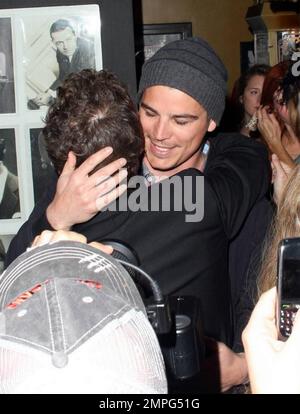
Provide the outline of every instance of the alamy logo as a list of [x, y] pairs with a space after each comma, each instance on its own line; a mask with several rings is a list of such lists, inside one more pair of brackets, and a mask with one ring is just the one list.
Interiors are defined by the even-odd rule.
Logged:
[[140, 211], [145, 212], [149, 211], [153, 212], [157, 212], [161, 211], [166, 212], [170, 211], [185, 212], [185, 222], [200, 222], [204, 216], [204, 176], [183, 176], [185, 177], [175, 176], [164, 179], [148, 187], [145, 183], [145, 178], [141, 176], [135, 176], [130, 178], [127, 184], [127, 192], [118, 199], [108, 205], [104, 210], [115, 211], [130, 211], [135, 212]]
[[293, 64], [291, 69], [292, 75], [296, 77], [300, 75], [300, 52], [294, 52], [291, 58], [292, 61], [295, 61], [295, 63]]

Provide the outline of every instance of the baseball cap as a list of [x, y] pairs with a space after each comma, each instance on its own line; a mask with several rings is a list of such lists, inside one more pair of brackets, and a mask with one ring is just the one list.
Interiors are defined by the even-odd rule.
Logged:
[[35, 248], [20, 255], [6, 270], [0, 278], [0, 393], [76, 393], [119, 394], [142, 393], [167, 393], [167, 387], [164, 363], [157, 337], [148, 319], [143, 302], [135, 284], [126, 270], [112, 257], [87, 244], [71, 241], [62, 241]]

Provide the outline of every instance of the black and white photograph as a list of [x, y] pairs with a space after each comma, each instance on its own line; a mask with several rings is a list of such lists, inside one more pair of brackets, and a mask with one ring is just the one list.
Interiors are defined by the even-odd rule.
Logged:
[[5, 219], [17, 219], [21, 217], [20, 208], [19, 185], [16, 154], [15, 129], [0, 129], [0, 220]]
[[140, 81], [141, 71], [144, 62], [150, 58], [162, 47], [168, 43], [176, 40], [183, 39], [192, 36], [192, 22], [184, 22], [182, 23], [151, 24], [146, 24], [136, 30], [138, 34], [135, 45], [136, 49], [135, 53], [136, 59], [137, 80]]
[[299, 52], [300, 48], [300, 34], [299, 30], [295, 31], [291, 31], [281, 31], [277, 32], [278, 46], [278, 60], [279, 62], [287, 60], [290, 60], [294, 52]]
[[14, 73], [13, 57], [12, 44], [12, 37], [11, 18], [0, 18], [0, 85], [0, 114], [15, 113], [15, 96]]
[[240, 42], [240, 73], [244, 73], [251, 68], [249, 67], [254, 66], [255, 62], [254, 41], [246, 41], [248, 42], [242, 41], [244, 42]]
[[71, 73], [78, 72], [85, 68], [101, 69], [96, 63], [96, 56], [100, 51], [95, 40], [97, 39], [99, 45], [100, 31], [99, 15], [89, 15], [71, 16], [64, 14], [62, 9], [62, 13], [50, 16], [46, 14], [42, 14], [38, 18], [31, 16], [22, 17], [23, 26], [24, 52], [24, 65], [26, 88], [27, 108], [33, 110], [47, 108], [56, 96], [56, 91], [66, 77]]
[[41, 197], [42, 197], [43, 193], [47, 188], [47, 184], [55, 172], [51, 162], [47, 154], [45, 146], [44, 138], [42, 132], [42, 128], [31, 128], [30, 131], [31, 160], [32, 166], [33, 189], [34, 195], [34, 201], [36, 204]]
[[78, 72], [85, 68], [101, 70], [103, 66], [102, 55], [100, 7], [96, 4], [81, 5], [17, 8], [13, 9], [5, 8], [0, 10], [0, 115], [1, 121], [0, 140], [0, 216], [1, 236], [15, 234], [27, 218], [46, 187], [53, 167], [47, 160], [41, 132], [46, 114], [56, 95], [57, 89], [70, 73]]

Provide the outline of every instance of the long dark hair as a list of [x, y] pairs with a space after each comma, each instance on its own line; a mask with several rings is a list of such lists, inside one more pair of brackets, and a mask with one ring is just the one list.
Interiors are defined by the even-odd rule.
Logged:
[[244, 105], [240, 102], [240, 98], [243, 94], [251, 78], [257, 75], [265, 77], [270, 69], [270, 66], [263, 64], [256, 64], [251, 67], [238, 78], [234, 85], [231, 96], [227, 103], [226, 115], [225, 116], [229, 118], [226, 120], [224, 120], [226, 124], [226, 130], [236, 131], [241, 129], [243, 125], [244, 117]]

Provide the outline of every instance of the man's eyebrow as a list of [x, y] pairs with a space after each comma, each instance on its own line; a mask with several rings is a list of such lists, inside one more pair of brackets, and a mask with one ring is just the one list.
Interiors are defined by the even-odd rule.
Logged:
[[[190, 119], [195, 120], [199, 118], [199, 116], [190, 114], [188, 113], [184, 113], [180, 114], [172, 114], [172, 118], [186, 118]], [[143, 102], [142, 102], [140, 106], [157, 114], [158, 114], [158, 110], [157, 112], [155, 109], [148, 105]]]
[[182, 114], [173, 114], [172, 117], [175, 118], [184, 118], [193, 120], [197, 120], [199, 117], [200, 116], [190, 114], [186, 114], [184, 113]]
[[141, 102], [140, 106], [145, 109], [149, 110], [157, 114], [159, 113], [153, 108], [143, 102]]

